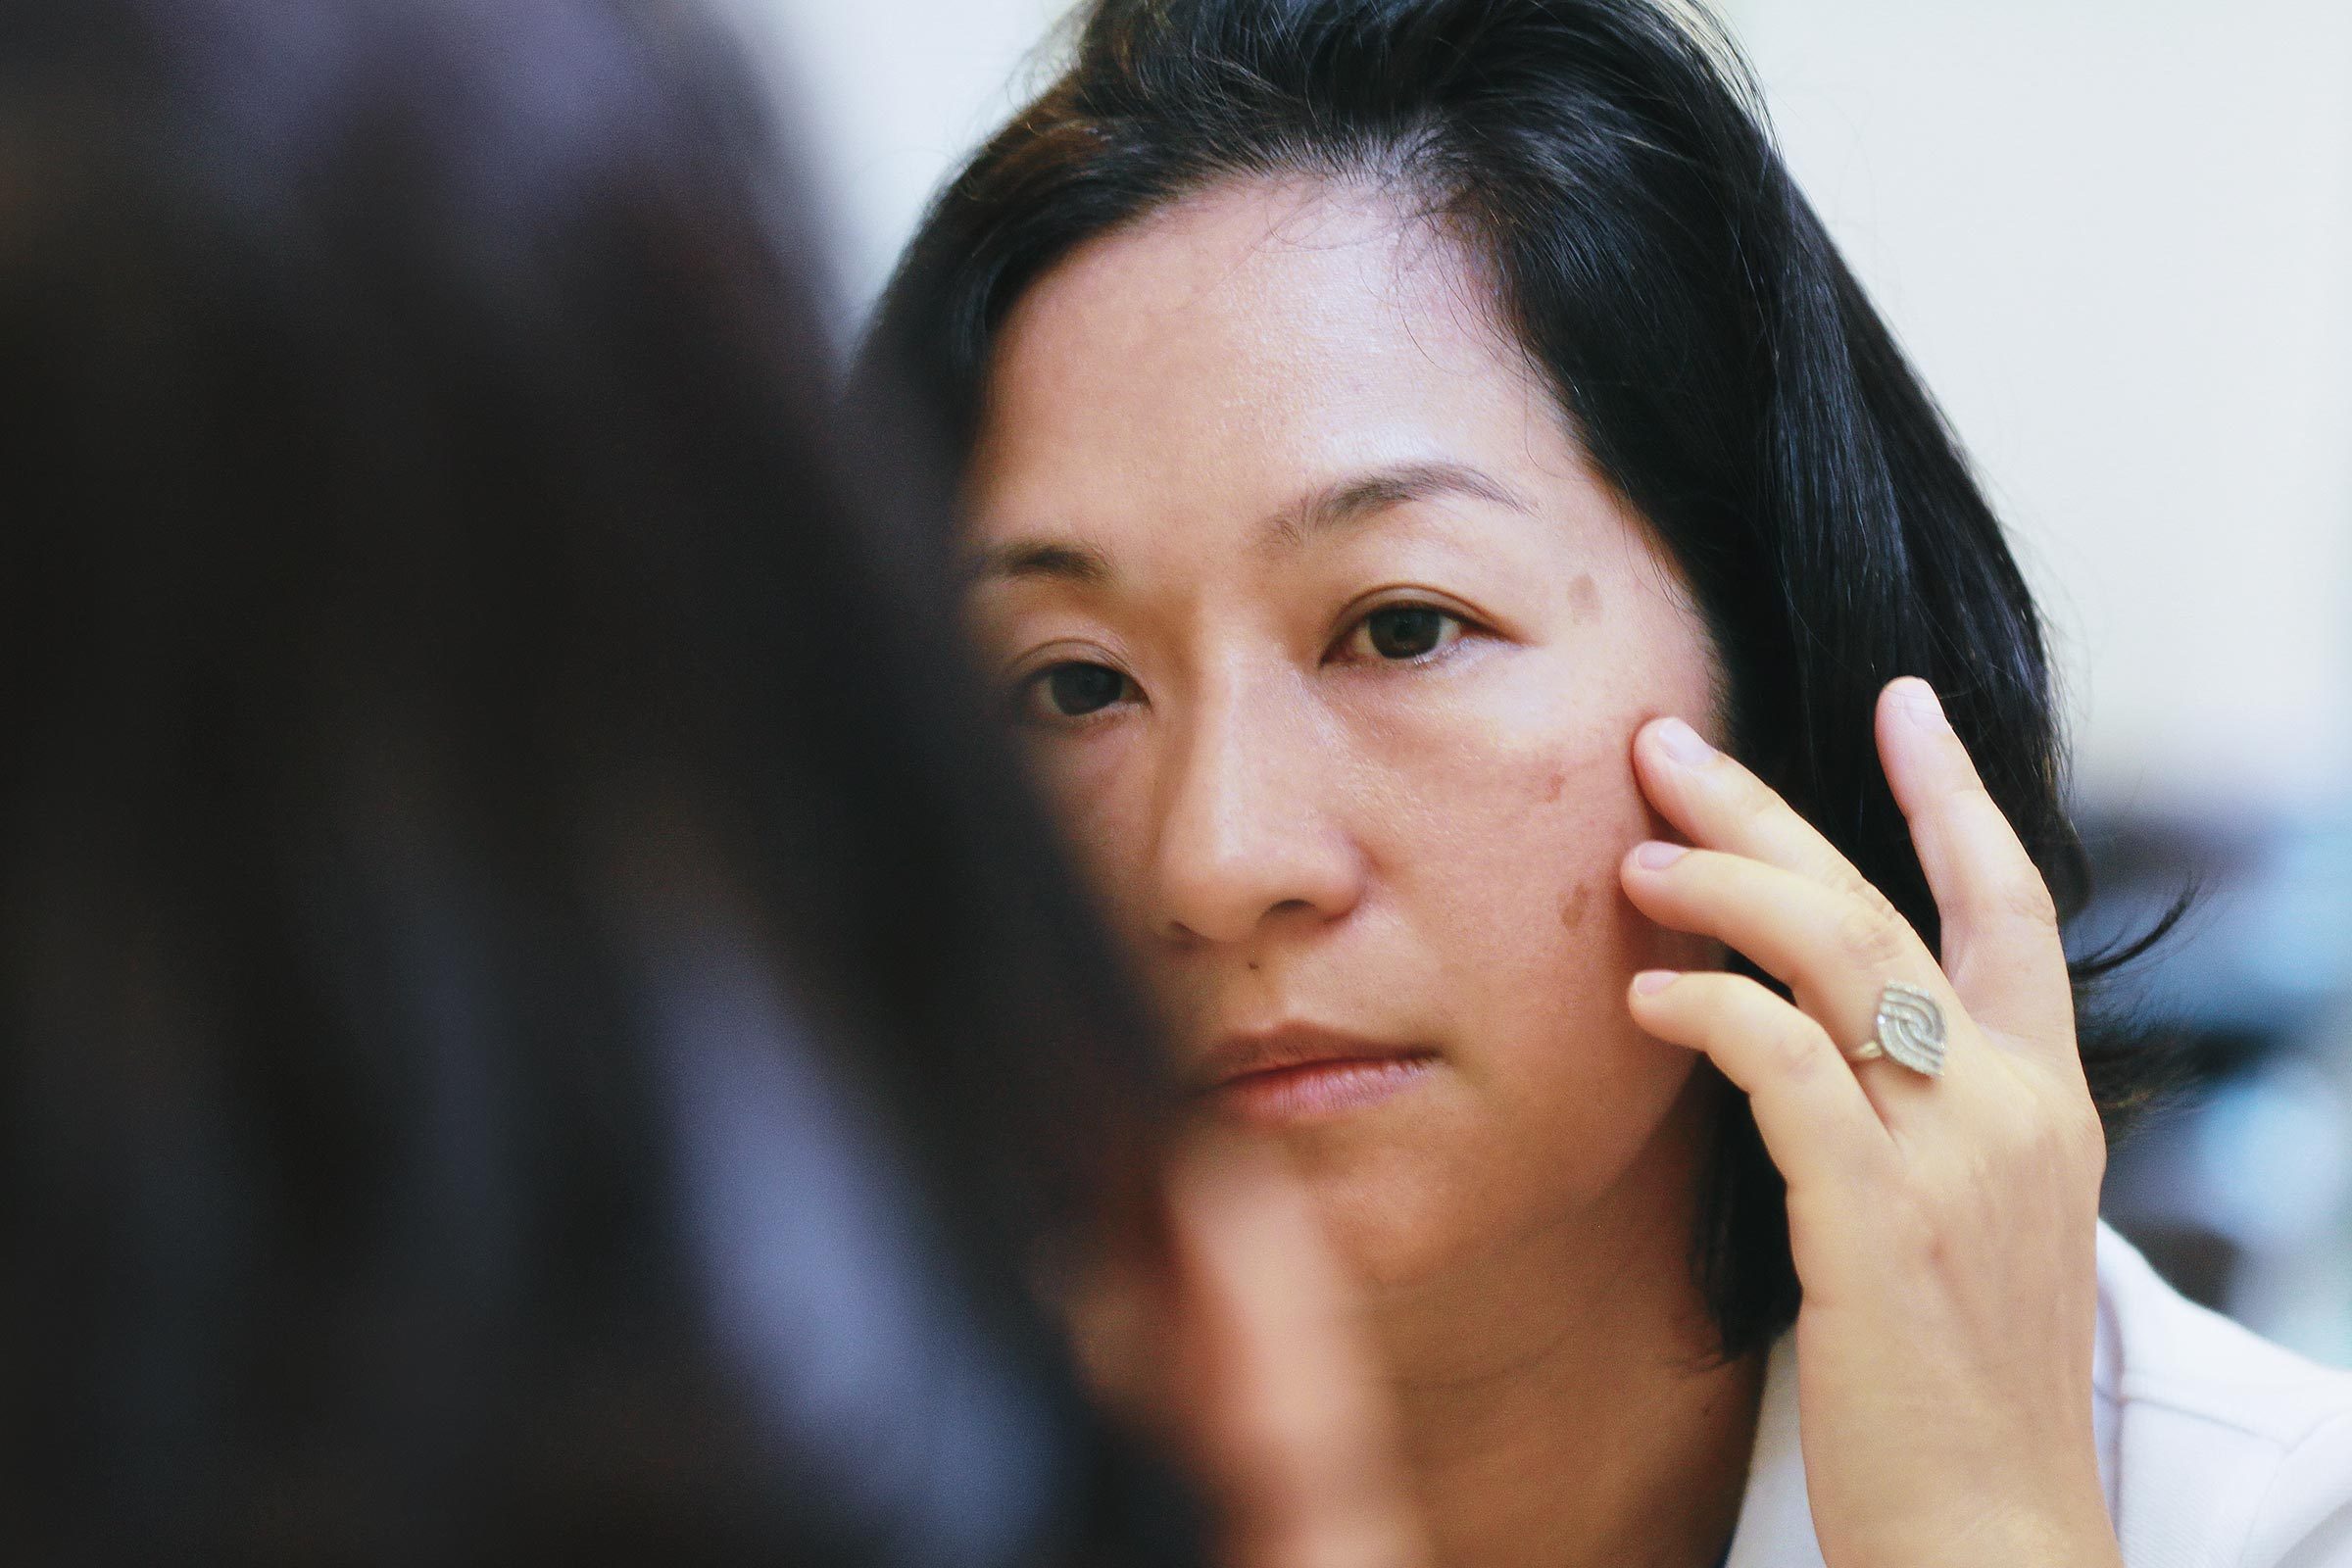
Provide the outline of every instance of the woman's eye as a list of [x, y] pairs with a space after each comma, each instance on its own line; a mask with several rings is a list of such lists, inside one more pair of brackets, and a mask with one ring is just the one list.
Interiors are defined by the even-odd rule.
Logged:
[[1348, 652], [1357, 657], [1369, 657], [1396, 662], [1425, 658], [1458, 641], [1465, 627], [1459, 617], [1430, 607], [1405, 605], [1378, 609], [1365, 615], [1348, 638]]
[[1090, 716], [1129, 697], [1133, 683], [1119, 670], [1094, 662], [1063, 662], [1033, 674], [1023, 685], [1022, 716], [1064, 720]]

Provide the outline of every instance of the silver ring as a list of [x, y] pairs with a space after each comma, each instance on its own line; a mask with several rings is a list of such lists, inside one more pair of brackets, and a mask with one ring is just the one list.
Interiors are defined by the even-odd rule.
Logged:
[[1848, 1060], [1858, 1062], [1885, 1057], [1924, 1076], [1936, 1077], [1942, 1074], [1946, 1040], [1945, 1022], [1939, 1005], [1927, 991], [1903, 982], [1894, 981], [1886, 983], [1879, 998], [1875, 1021], [1877, 1035], [1845, 1053]]

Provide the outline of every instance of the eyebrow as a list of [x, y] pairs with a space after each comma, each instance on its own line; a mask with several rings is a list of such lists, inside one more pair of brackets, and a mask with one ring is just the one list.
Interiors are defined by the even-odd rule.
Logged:
[[[1277, 550], [1295, 550], [1314, 538], [1399, 507], [1448, 496], [1470, 497], [1533, 515], [1537, 508], [1518, 491], [1474, 466], [1449, 461], [1396, 465], [1344, 478], [1305, 494], [1272, 514], [1263, 525], [1263, 538]], [[964, 573], [967, 586], [990, 581], [1044, 580], [1090, 587], [1103, 585], [1114, 575], [1110, 562], [1101, 551], [1081, 543], [1042, 539], [1016, 539], [977, 552]]]
[[1296, 549], [1313, 538], [1398, 507], [1449, 496], [1465, 496], [1533, 515], [1536, 507], [1512, 487], [1471, 466], [1448, 462], [1430, 462], [1396, 466], [1346, 478], [1302, 497], [1274, 514], [1266, 525], [1267, 540], [1279, 548]]
[[1016, 540], [977, 552], [963, 573], [966, 587], [989, 581], [1046, 580], [1065, 582], [1081, 586], [1100, 586], [1112, 576], [1109, 561], [1099, 551], [1087, 545], [1034, 540]]

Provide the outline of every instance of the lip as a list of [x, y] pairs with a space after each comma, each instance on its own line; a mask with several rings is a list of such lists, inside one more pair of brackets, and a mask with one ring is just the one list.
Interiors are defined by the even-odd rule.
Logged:
[[1384, 1042], [1314, 1026], [1288, 1027], [1227, 1036], [1206, 1054], [1194, 1076], [1204, 1094], [1226, 1112], [1253, 1122], [1290, 1122], [1326, 1119], [1368, 1106], [1409, 1090], [1424, 1078], [1436, 1062], [1436, 1053], [1424, 1046]]

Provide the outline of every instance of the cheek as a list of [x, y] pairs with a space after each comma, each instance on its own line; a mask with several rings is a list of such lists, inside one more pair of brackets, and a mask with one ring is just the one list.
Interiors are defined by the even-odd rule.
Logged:
[[1578, 1209], [1613, 1187], [1670, 1118], [1696, 1063], [1691, 1054], [1652, 1039], [1635, 1023], [1625, 999], [1632, 974], [1646, 967], [1691, 968], [1707, 962], [1702, 943], [1652, 924], [1624, 896], [1618, 874], [1623, 854], [1659, 826], [1636, 783], [1616, 723], [1609, 723], [1605, 744], [1547, 764], [1531, 762], [1518, 770], [1522, 808], [1496, 801], [1491, 809], [1505, 848], [1484, 862], [1477, 906], [1456, 910], [1456, 928], [1477, 936], [1459, 955], [1463, 1074], [1487, 1089], [1499, 1161], [1539, 1210]]
[[1380, 763], [1365, 762], [1363, 838], [1399, 915], [1441, 958], [1446, 1007], [1460, 1031], [1465, 1072], [1546, 1087], [1545, 1103], [1573, 1089], [1606, 1100], [1668, 1098], [1687, 1073], [1690, 1058], [1638, 1031], [1625, 1004], [1625, 986], [1641, 967], [1698, 967], [1710, 959], [1705, 944], [1652, 925], [1634, 909], [1618, 881], [1621, 858], [1638, 841], [1665, 831], [1637, 784], [1631, 760], [1631, 735], [1653, 712], [1690, 710], [1697, 692], [1587, 681], [1581, 690], [1564, 674], [1532, 658], [1518, 679], [1456, 702], [1399, 705], [1362, 727]]
[[1528, 668], [1448, 691], [1406, 693], [1388, 703], [1368, 703], [1349, 717], [1357, 762], [1358, 831], [1384, 881], [1413, 905], [1436, 899], [1455, 914], [1477, 910], [1484, 935], [1531, 952], [1557, 947], [1565, 937], [1606, 925], [1621, 897], [1614, 874], [1618, 858], [1646, 832], [1650, 815], [1631, 768], [1630, 736], [1637, 719], [1611, 701], [1568, 695], [1545, 677], [1547, 661], [1529, 659]]
[[1652, 815], [1633, 777], [1629, 738], [1642, 715], [1614, 706], [1552, 714], [1542, 726], [1451, 716], [1448, 742], [1389, 750], [1360, 822], [1396, 942], [1389, 972], [1413, 976], [1440, 1019], [1456, 1098], [1400, 1149], [1377, 1178], [1333, 1185], [1352, 1198], [1349, 1252], [1377, 1278], [1411, 1279], [1448, 1268], [1461, 1254], [1510, 1237], [1543, 1233], [1610, 1200], [1671, 1121], [1694, 1065], [1691, 1054], [1649, 1038], [1634, 1024], [1624, 997], [1633, 971], [1692, 963], [1687, 939], [1651, 926], [1625, 899], [1617, 877], [1622, 855], [1652, 829]]
[[1452, 962], [1463, 970], [1461, 996], [1497, 1002], [1533, 994], [1578, 1013], [1603, 992], [1611, 1002], [1632, 970], [1650, 960], [1660, 933], [1640, 917], [1622, 892], [1617, 869], [1626, 851], [1653, 830], [1654, 817], [1636, 783], [1624, 738], [1611, 720], [1543, 736], [1490, 736], [1487, 746], [1464, 746], [1414, 782], [1426, 801], [1419, 831], [1396, 856], [1395, 884], [1432, 935], [1451, 932]]

